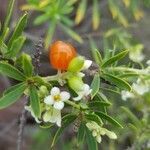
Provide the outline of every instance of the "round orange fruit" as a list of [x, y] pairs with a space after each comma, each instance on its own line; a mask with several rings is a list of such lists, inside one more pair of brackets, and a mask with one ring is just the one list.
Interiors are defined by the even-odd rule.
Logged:
[[71, 60], [75, 57], [76, 57], [77, 53], [76, 55], [76, 50], [71, 44], [63, 42], [64, 41], [57, 41], [53, 43], [50, 48], [49, 54], [50, 62], [53, 68], [60, 70], [67, 70], [69, 64]]

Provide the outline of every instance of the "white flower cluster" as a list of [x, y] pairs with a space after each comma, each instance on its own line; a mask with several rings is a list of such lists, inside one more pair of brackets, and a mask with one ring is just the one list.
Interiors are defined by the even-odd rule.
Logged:
[[87, 123], [86, 124], [87, 128], [92, 132], [93, 137], [95, 137], [98, 143], [101, 143], [101, 139], [102, 141], [101, 136], [106, 135], [111, 139], [117, 139], [117, 136], [114, 132], [110, 131], [109, 130], [98, 125], [96, 122], [92, 121]]
[[[63, 91], [59, 91], [61, 90], [57, 87], [53, 87], [51, 90], [49, 95], [44, 98], [44, 104], [43, 101], [40, 105], [42, 106], [42, 114], [41, 118], [37, 118], [34, 114], [32, 109], [31, 106], [27, 106], [24, 108], [30, 112], [31, 112], [32, 117], [34, 117], [37, 123], [41, 123], [40, 119], [41, 120], [43, 120], [45, 122], [56, 123], [60, 128], [61, 124], [61, 110], [64, 108], [65, 102], [69, 100], [71, 96], [69, 92]], [[77, 92], [78, 96], [73, 98], [74, 101], [78, 101], [82, 99], [90, 94], [92, 90], [91, 90], [89, 85], [87, 84], [83, 84], [79, 91]], [[92, 62], [93, 61], [87, 60], [86, 61], [85, 59], [84, 64], [81, 70], [83, 70], [87, 69], [91, 66]], [[83, 77], [85, 75], [81, 72], [78, 72], [78, 75]]]

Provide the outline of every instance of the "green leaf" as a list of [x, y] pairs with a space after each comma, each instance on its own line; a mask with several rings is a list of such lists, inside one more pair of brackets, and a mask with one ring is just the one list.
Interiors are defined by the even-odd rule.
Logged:
[[0, 51], [2, 54], [3, 55], [6, 53], [8, 49], [5, 43], [0, 39]]
[[32, 61], [31, 57], [27, 54], [23, 53], [22, 56], [22, 65], [24, 72], [26, 76], [31, 77], [33, 72], [33, 68]]
[[9, 87], [4, 91], [3, 95], [5, 95], [13, 91], [17, 88], [21, 86], [23, 83], [18, 83], [20, 84], [17, 84], [13, 86]]
[[87, 4], [87, 0], [81, 0], [81, 2], [80, 2], [78, 7], [77, 10], [76, 14], [75, 23], [78, 24], [83, 20], [86, 10]]
[[141, 123], [139, 119], [127, 108], [122, 106], [121, 109], [123, 112], [127, 114], [127, 115], [135, 126], [138, 127], [142, 126], [141, 125]]
[[13, 41], [12, 43], [11, 46], [8, 51], [5, 55], [5, 57], [9, 58], [13, 58], [17, 56], [17, 55], [20, 51], [26, 39], [24, 36], [21, 36], [16, 39], [14, 40]]
[[111, 65], [115, 62], [121, 59], [126, 56], [129, 51], [128, 50], [124, 50], [126, 51], [121, 52], [118, 54], [112, 57], [104, 62], [101, 67], [105, 68], [106, 67], [110, 66]]
[[98, 150], [98, 147], [96, 139], [94, 138], [90, 130], [86, 127], [86, 139], [88, 147], [88, 150]]
[[80, 126], [78, 130], [77, 139], [79, 144], [83, 142], [85, 137], [85, 124], [81, 122]]
[[93, 29], [95, 30], [99, 27], [100, 21], [100, 10], [98, 2], [98, 0], [94, 0], [93, 3], [93, 11], [92, 15], [93, 25]]
[[100, 84], [100, 78], [99, 74], [95, 74], [94, 78], [91, 84], [91, 88], [92, 90], [91, 94], [91, 98], [92, 100], [94, 96], [99, 92]]
[[80, 36], [80, 35], [75, 32], [68, 27], [62, 24], [60, 24], [65, 33], [67, 34], [75, 40], [80, 43], [83, 43], [83, 40]]
[[118, 86], [119, 88], [131, 91], [132, 88], [131, 87], [126, 81], [115, 76], [105, 73], [101, 76], [104, 78], [114, 84]]
[[16, 68], [9, 64], [4, 62], [0, 62], [0, 73], [1, 73], [11, 78], [15, 79], [19, 81], [24, 81], [26, 79], [24, 75], [18, 70]]
[[3, 32], [1, 37], [0, 38], [1, 39], [0, 44], [1, 46], [1, 42], [4, 42], [9, 34], [10, 29], [7, 27], [6, 28], [4, 32]]
[[4, 32], [5, 33], [10, 21], [11, 16], [13, 11], [13, 8], [15, 0], [10, 0], [9, 5], [7, 11], [7, 13], [4, 24], [3, 29], [2, 38], [4, 36]]
[[67, 127], [75, 120], [77, 116], [75, 115], [69, 114], [65, 116], [62, 118], [62, 125], [57, 131], [53, 139], [51, 146], [51, 148], [54, 147], [55, 144], [59, 137], [66, 127]]
[[111, 103], [102, 101], [92, 101], [88, 103], [88, 105], [90, 108], [94, 108], [95, 110], [95, 108], [99, 109], [103, 107], [107, 107], [111, 105]]
[[11, 48], [11, 46], [14, 40], [15, 40], [20, 36], [21, 36], [22, 33], [26, 25], [27, 21], [27, 14], [24, 14], [20, 19], [18, 23], [17, 24], [12, 36], [11, 37], [8, 43], [8, 48]]
[[40, 101], [38, 96], [38, 92], [35, 86], [33, 85], [31, 85], [30, 88], [30, 104], [35, 116], [38, 117], [40, 117], [41, 113], [40, 108]]
[[101, 101], [99, 102], [103, 101], [108, 103], [111, 104], [105, 95], [101, 92], [100, 92], [96, 94], [93, 100], [96, 101]]
[[123, 128], [121, 124], [114, 119], [108, 115], [100, 111], [95, 111], [95, 115], [96, 113], [100, 118], [104, 119], [113, 124], [117, 126], [118, 127], [119, 127]]
[[85, 118], [88, 120], [96, 122], [98, 125], [102, 125], [102, 121], [100, 117], [96, 114], [92, 113], [94, 114], [85, 114]]
[[23, 92], [24, 92], [26, 88], [26, 84], [24, 83], [22, 83], [18, 85], [14, 88], [12, 88], [14, 89], [8, 92], [2, 97], [0, 99], [0, 109], [6, 108], [7, 107], [11, 105], [17, 101], [23, 94]]
[[54, 20], [52, 20], [50, 25], [49, 26], [45, 39], [45, 47], [47, 50], [52, 40], [52, 38], [54, 34], [56, 26], [56, 21]]
[[34, 20], [34, 24], [36, 25], [39, 25], [47, 21], [50, 17], [48, 14], [44, 14], [39, 16]]

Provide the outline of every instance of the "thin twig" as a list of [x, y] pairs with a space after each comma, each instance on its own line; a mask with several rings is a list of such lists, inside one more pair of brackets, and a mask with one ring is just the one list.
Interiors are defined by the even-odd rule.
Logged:
[[[23, 132], [26, 120], [26, 112], [25, 108], [23, 108], [20, 119], [19, 129], [18, 134], [17, 146], [17, 150], [21, 150], [22, 148], [23, 134]], [[24, 105], [25, 106], [26, 105], [28, 101], [26, 101]]]

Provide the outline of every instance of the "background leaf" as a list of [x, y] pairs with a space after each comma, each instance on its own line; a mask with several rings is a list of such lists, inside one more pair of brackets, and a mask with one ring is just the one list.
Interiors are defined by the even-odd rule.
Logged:
[[130, 91], [131, 91], [131, 86], [124, 80], [112, 75], [105, 73], [102, 75], [103, 77], [104, 78], [110, 82], [118, 86], [119, 88], [124, 89]]
[[12, 36], [11, 37], [8, 43], [8, 48], [10, 48], [12, 44], [12, 42], [18, 38], [22, 33], [26, 25], [27, 21], [27, 14], [24, 14], [20, 19], [18, 23], [17, 24]]
[[91, 88], [92, 90], [91, 94], [91, 98], [92, 100], [94, 96], [99, 92], [100, 84], [100, 78], [99, 74], [95, 74], [95, 75], [91, 84]]
[[24, 92], [26, 88], [26, 84], [24, 83], [20, 83], [22, 84], [17, 85], [12, 89], [14, 90], [8, 91], [6, 92], [4, 96], [0, 98], [0, 109], [3, 109], [11, 105], [17, 101], [23, 94], [23, 92]]
[[4, 62], [0, 62], [0, 73], [1, 73], [9, 77], [20, 81], [24, 81], [26, 79], [24, 75], [18, 70], [16, 68], [9, 64]]
[[96, 114], [101, 118], [108, 121], [109, 122], [113, 124], [118, 127], [121, 127], [122, 129], [122, 125], [114, 119], [108, 115], [100, 111], [95, 111], [95, 115]]
[[93, 137], [91, 132], [86, 126], [86, 139], [88, 147], [88, 150], [98, 150], [98, 147], [96, 139]]
[[122, 52], [121, 52], [118, 54], [105, 61], [102, 65], [103, 69], [104, 67], [108, 67], [109, 66], [110, 68], [110, 64], [111, 65], [115, 62], [121, 59], [126, 56], [126, 54], [130, 51], [127, 50]]

